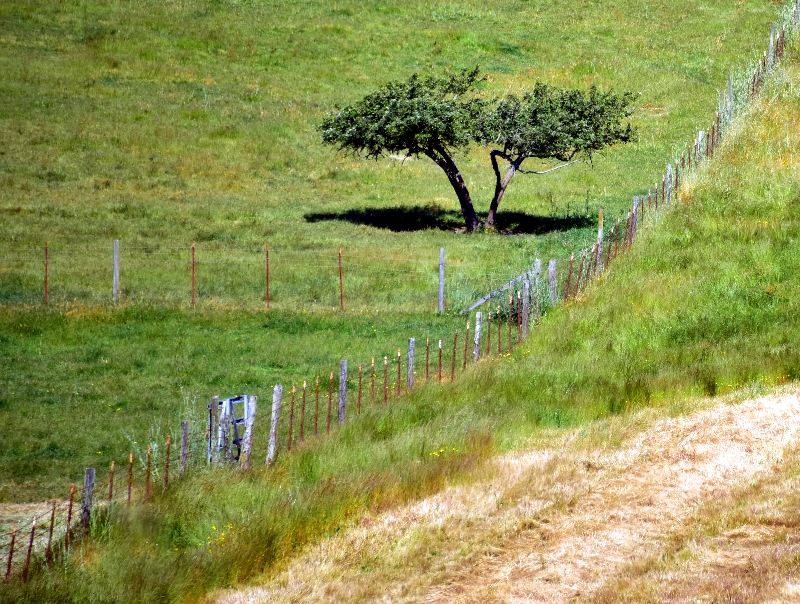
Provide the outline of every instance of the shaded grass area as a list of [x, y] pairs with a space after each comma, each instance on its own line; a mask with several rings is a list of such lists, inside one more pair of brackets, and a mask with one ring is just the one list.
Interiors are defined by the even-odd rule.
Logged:
[[[38, 575], [25, 587], [15, 584], [0, 592], [4, 601], [171, 601], [200, 599], [207, 589], [250, 579], [272, 570], [306, 542], [334, 533], [368, 508], [380, 509], [423, 495], [465, 477], [488, 454], [523, 444], [541, 428], [570, 426], [645, 406], [657, 407], [693, 394], [721, 395], [745, 384], [766, 386], [796, 379], [800, 373], [800, 333], [798, 313], [800, 259], [795, 252], [800, 235], [800, 184], [796, 151], [800, 142], [800, 92], [791, 84], [800, 74], [800, 65], [793, 55], [782, 64], [760, 98], [719, 151], [716, 159], [688, 182], [677, 206], [641, 231], [637, 246], [581, 297], [548, 313], [525, 345], [508, 358], [483, 362], [449, 388], [422, 387], [400, 403], [367, 413], [342, 427], [332, 438], [311, 442], [296, 454], [281, 457], [275, 467], [245, 475], [234, 472], [198, 472], [147, 507], [112, 511], [108, 518], [96, 520], [81, 556], [72, 556], [55, 571]], [[442, 457], [429, 454], [443, 448], [454, 453]]]

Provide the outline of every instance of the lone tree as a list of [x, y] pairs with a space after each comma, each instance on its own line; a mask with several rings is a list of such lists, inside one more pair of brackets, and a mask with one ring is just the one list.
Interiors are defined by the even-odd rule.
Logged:
[[[629, 92], [619, 95], [612, 92], [600, 93], [593, 85], [587, 94], [575, 89], [562, 90], [537, 82], [532, 92], [526, 92], [521, 97], [509, 95], [499, 100], [483, 116], [475, 138], [484, 145], [495, 146], [490, 155], [496, 178], [496, 186], [486, 223], [490, 228], [495, 225], [497, 209], [508, 185], [517, 172], [528, 174], [544, 174], [567, 166], [579, 160], [592, 161], [592, 154], [614, 144], [632, 141], [634, 133], [629, 123], [624, 125], [623, 120], [631, 115], [633, 95]], [[523, 163], [528, 157], [562, 162], [551, 168], [539, 171], [522, 169]], [[505, 160], [508, 164], [505, 175], [501, 175], [498, 158]]]
[[358, 102], [327, 115], [319, 127], [324, 142], [338, 147], [345, 152], [376, 159], [387, 154], [402, 154], [416, 157], [427, 156], [444, 171], [459, 201], [467, 230], [473, 232], [479, 223], [468, 189], [453, 158], [455, 152], [463, 150], [476, 140], [475, 134], [479, 123], [485, 116], [486, 103], [474, 94], [480, 78], [477, 67], [445, 78], [411, 76], [407, 81], [391, 82]]

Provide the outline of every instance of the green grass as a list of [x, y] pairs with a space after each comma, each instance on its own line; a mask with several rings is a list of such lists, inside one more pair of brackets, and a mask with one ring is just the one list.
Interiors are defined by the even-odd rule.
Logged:
[[[353, 363], [392, 353], [411, 336], [437, 338], [463, 325], [459, 318], [435, 318], [437, 248], [447, 248], [449, 309], [455, 310], [529, 265], [534, 257], [563, 257], [592, 240], [598, 207], [614, 217], [661, 174], [678, 141], [687, 140], [714, 114], [717, 91], [731, 68], [762, 49], [779, 8], [769, 1], [677, 3], [664, 7], [621, 1], [604, 4], [517, 2], [501, 11], [473, 1], [445, 4], [391, 2], [318, 4], [239, 2], [64, 2], [7, 2], [0, 6], [0, 199], [0, 440], [0, 501], [22, 501], [62, 494], [87, 465], [103, 466], [124, 456], [133, 438], [204, 404], [210, 395], [252, 391], [265, 398], [277, 380], [287, 385], [328, 373], [343, 356]], [[335, 104], [351, 102], [388, 79], [477, 65], [488, 73], [487, 95], [531, 85], [537, 78], [559, 86], [589, 86], [639, 91], [638, 142], [597, 157], [594, 167], [577, 165], [544, 178], [516, 178], [502, 205], [500, 216], [530, 236], [457, 235], [457, 205], [440, 170], [426, 161], [360, 162], [321, 146], [315, 126]], [[480, 210], [486, 211], [493, 183], [485, 149], [474, 149], [459, 161]], [[122, 305], [109, 307], [111, 239], [122, 239]], [[265, 242], [273, 249], [273, 314], [264, 316], [261, 253]], [[337, 301], [336, 248], [344, 247], [347, 314], [333, 316]], [[198, 241], [198, 310], [189, 311], [189, 242]], [[52, 310], [41, 308], [43, 242], [50, 241]]]
[[[800, 75], [800, 64], [793, 49], [752, 108], [743, 115], [713, 161], [686, 182], [679, 204], [642, 229], [637, 245], [579, 299], [554, 309], [513, 356], [482, 362], [450, 387], [424, 386], [402, 401], [351, 420], [330, 438], [311, 442], [295, 455], [282, 455], [274, 468], [251, 473], [196, 471], [149, 506], [109, 510], [94, 521], [93, 537], [55, 571], [36, 575], [26, 588], [15, 584], [0, 592], [4, 601], [189, 601], [201, 599], [209, 589], [252, 579], [279, 566], [303, 544], [343, 529], [366, 509], [381, 509], [429, 493], [466, 476], [488, 454], [522, 445], [545, 428], [572, 426], [644, 406], [662, 407], [666, 413], [683, 397], [729, 393], [745, 386], [756, 389], [800, 377], [800, 331], [798, 327], [800, 211], [800, 181], [796, 151], [800, 142], [800, 93], [794, 83]], [[430, 455], [444, 446], [452, 453], [446, 456]]]

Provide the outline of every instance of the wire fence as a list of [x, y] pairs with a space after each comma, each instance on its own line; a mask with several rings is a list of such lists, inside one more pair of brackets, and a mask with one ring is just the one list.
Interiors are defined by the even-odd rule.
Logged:
[[[399, 347], [396, 355], [359, 360], [357, 366], [343, 361], [327, 372], [286, 388], [276, 384], [270, 403], [247, 395], [236, 398], [249, 410], [238, 416], [231, 400], [213, 400], [200, 414], [182, 423], [162, 441], [151, 441], [146, 450], [131, 451], [127, 460], [97, 473], [88, 468], [83, 488], [72, 486], [67, 498], [46, 503], [33, 518], [10, 527], [0, 524], [0, 559], [5, 580], [26, 580], [30, 572], [46, 568], [54, 559], [67, 554], [86, 533], [91, 522], [114, 506], [139, 504], [159, 495], [188, 472], [223, 465], [239, 464], [243, 469], [274, 464], [279, 457], [336, 432], [340, 425], [370, 410], [376, 412], [425, 382], [444, 383], [454, 381], [470, 366], [486, 358], [512, 354], [551, 306], [579, 297], [616, 258], [630, 249], [641, 229], [656, 222], [659, 215], [677, 200], [681, 187], [692, 173], [714, 155], [735, 118], [758, 93], [766, 77], [784, 53], [788, 33], [797, 27], [800, 10], [800, 0], [785, 14], [782, 27], [771, 29], [769, 48], [752, 69], [728, 81], [728, 88], [720, 93], [720, 109], [708, 129], [699, 131], [697, 139], [681, 148], [661, 181], [652, 185], [647, 196], [634, 198], [630, 212], [605, 231], [601, 215], [597, 243], [564, 259], [549, 261], [545, 267], [538, 261], [520, 271], [479, 276], [489, 281], [471, 281], [470, 286], [476, 289], [463, 299], [476, 301], [461, 328], [442, 336], [409, 339]], [[205, 266], [229, 267], [234, 263], [246, 264], [255, 275], [257, 250], [210, 259]], [[197, 268], [184, 248], [164, 248], [156, 250], [140, 250], [144, 258], [166, 257], [185, 270], [187, 261]], [[329, 261], [319, 261], [319, 252], [304, 254], [296, 251], [286, 255], [298, 266], [331, 269]], [[18, 256], [18, 274], [26, 274], [31, 248], [4, 254], [4, 261]], [[436, 282], [437, 264], [422, 270], [427, 287]], [[65, 254], [64, 267], [80, 276], [80, 262]], [[83, 292], [90, 297], [101, 295], [99, 287], [88, 284]], [[392, 267], [394, 277], [407, 269]], [[100, 253], [96, 248], [86, 248], [83, 253]], [[493, 290], [477, 300], [478, 292]], [[264, 299], [268, 299], [265, 270]], [[256, 297], [258, 287], [252, 285], [251, 294]]]

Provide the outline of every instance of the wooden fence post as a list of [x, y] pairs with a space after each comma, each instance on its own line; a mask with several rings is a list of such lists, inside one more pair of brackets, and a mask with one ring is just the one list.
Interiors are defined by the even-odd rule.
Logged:
[[248, 410], [246, 414], [244, 435], [242, 443], [240, 462], [240, 466], [243, 471], [248, 471], [251, 469], [252, 437], [253, 429], [257, 407], [257, 397], [252, 395], [246, 397], [245, 405], [246, 403]]
[[497, 335], [497, 348], [498, 356], [502, 355], [502, 347], [501, 343], [502, 335], [502, 322], [501, 307], [502, 306], [498, 305], [497, 310], [497, 326], [498, 330]]
[[439, 278], [438, 301], [438, 310], [439, 314], [444, 314], [444, 302], [445, 280], [445, 262], [444, 257], [445, 251], [443, 247], [439, 250]]
[[273, 391], [272, 411], [270, 431], [266, 464], [269, 465], [275, 462], [277, 450], [277, 433], [280, 413], [282, 394], [282, 384], [276, 384]]
[[95, 482], [95, 477], [96, 473], [94, 468], [86, 468], [85, 475], [82, 504], [81, 520], [80, 524], [83, 532], [87, 532], [90, 526], [92, 501]]
[[164, 485], [164, 490], [168, 489], [169, 483], [170, 451], [171, 453], [171, 435], [168, 435], [167, 439], [165, 457], [165, 462]]
[[318, 375], [316, 376], [315, 395], [315, 410], [314, 433], [315, 438], [318, 434], [319, 405], [320, 383], [320, 376]]
[[407, 363], [407, 391], [411, 392], [414, 387], [414, 374], [415, 338], [409, 338], [408, 344]]
[[451, 383], [455, 378], [455, 372], [457, 349], [458, 333], [458, 329], [456, 329], [454, 335], [452, 356], [451, 371]]
[[181, 424], [182, 439], [181, 442], [180, 469], [180, 474], [182, 477], [186, 473], [188, 461], [189, 437], [189, 420], [183, 420]]
[[397, 374], [396, 391], [396, 395], [400, 397], [401, 391], [401, 373], [402, 369], [401, 360], [401, 349], [398, 349], [397, 354]]
[[65, 544], [65, 552], [69, 551], [70, 540], [69, 540], [73, 507], [74, 504], [75, 486], [73, 483], [71, 486], [67, 514], [67, 520], [65, 530], [65, 534], [64, 538]]
[[426, 384], [429, 380], [429, 364], [430, 342], [430, 338], [426, 338], [426, 345], [425, 368], [425, 378]]
[[470, 331], [470, 321], [468, 320], [467, 322], [464, 342], [463, 359], [462, 368], [462, 372], [466, 370], [467, 362], [468, 351]]
[[528, 337], [529, 325], [530, 301], [530, 297], [531, 289], [529, 280], [524, 280], [523, 283], [522, 315], [521, 335], [522, 339], [526, 339]]
[[340, 425], [344, 423], [346, 419], [346, 407], [347, 385], [347, 360], [341, 360], [340, 363], [339, 388], [338, 413], [338, 422]]
[[440, 338], [438, 341], [438, 382], [441, 383], [442, 381], [442, 341]]
[[27, 582], [28, 575], [32, 553], [36, 527], [37, 525], [37, 516], [34, 516], [32, 523], [27, 553], [22, 576], [23, 583]]
[[491, 308], [487, 313], [487, 337], [486, 354], [487, 358], [491, 358], [491, 341], [492, 325], [492, 321]]
[[386, 405], [388, 398], [388, 356], [384, 356], [384, 372], [383, 395], [383, 404]]
[[550, 294], [550, 298], [551, 304], [555, 305], [557, 301], [557, 294], [556, 271], [556, 262], [554, 259], [550, 259], [548, 267], [548, 273]]
[[343, 276], [342, 248], [339, 248], [338, 253], [339, 274], [340, 294], [340, 310], [344, 311], [345, 307], [344, 306]]
[[112, 298], [115, 302], [119, 299], [120, 285], [120, 257], [119, 240], [115, 239], [113, 242], [113, 275], [112, 294]]
[[18, 525], [14, 524], [12, 529], [10, 545], [5, 576], [6, 583], [9, 580], [11, 572], [13, 556], [17, 530], [17, 526]]
[[359, 363], [359, 372], [357, 392], [357, 413], [359, 416], [361, 412], [362, 396], [363, 370], [363, 363]]
[[571, 283], [573, 271], [574, 259], [574, 251], [571, 255], [569, 264], [568, 275], [565, 288], [564, 297], [564, 301], [568, 301], [570, 296]]
[[666, 205], [669, 204], [672, 198], [673, 172], [672, 164], [667, 164], [666, 187], [666, 194], [662, 200], [662, 204]]
[[475, 323], [474, 341], [473, 356], [473, 362], [477, 362], [480, 358], [480, 354], [482, 322], [482, 312], [476, 312]]
[[207, 427], [207, 464], [216, 463], [216, 456], [215, 452], [216, 448], [213, 444], [216, 437], [216, 430], [218, 407], [218, 397], [216, 396], [212, 398], [212, 402], [207, 406], [209, 411]]
[[230, 461], [230, 436], [232, 416], [231, 418], [232, 404], [228, 401], [223, 401], [222, 413], [220, 419], [220, 442], [222, 455], [221, 460], [224, 465]]
[[45, 251], [44, 292], [44, 301], [45, 305], [49, 305], [49, 244], [47, 241], [45, 244]]
[[370, 383], [371, 408], [374, 408], [375, 404], [375, 380], [376, 376], [375, 367], [375, 359], [373, 356], [371, 359], [371, 385]]
[[304, 441], [305, 435], [305, 424], [307, 392], [307, 383], [304, 379], [303, 386], [303, 391], [301, 405], [301, 417], [299, 435], [299, 442], [301, 445]]

